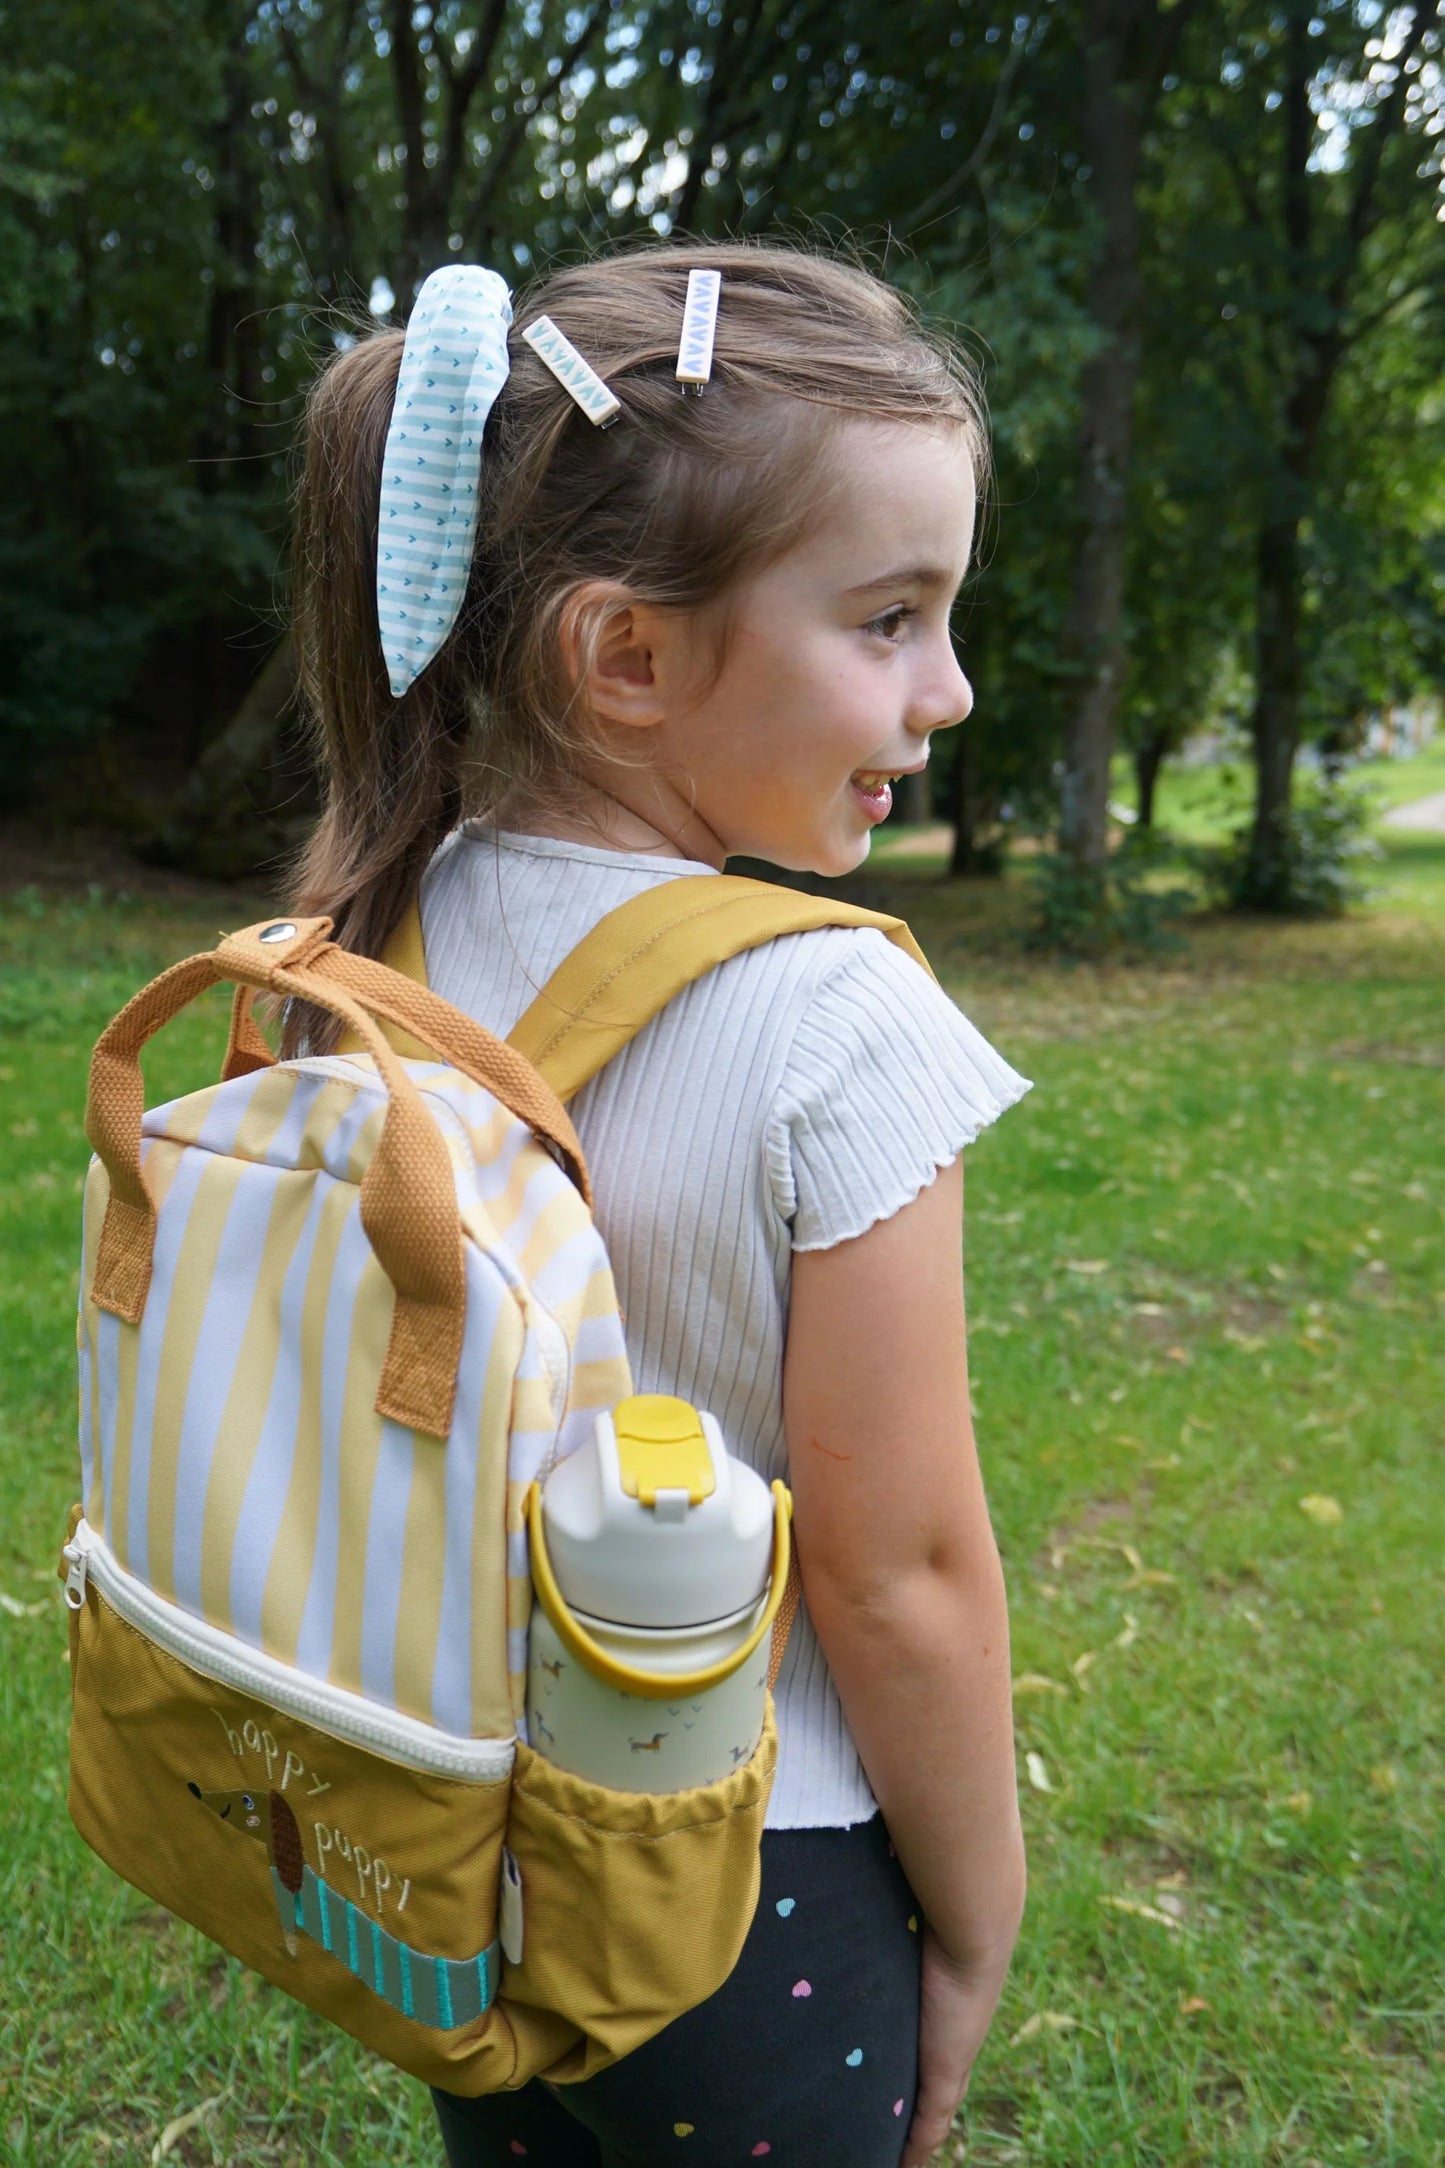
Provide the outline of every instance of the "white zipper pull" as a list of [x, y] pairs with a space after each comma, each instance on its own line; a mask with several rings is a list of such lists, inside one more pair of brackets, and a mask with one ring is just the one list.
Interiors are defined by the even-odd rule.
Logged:
[[498, 1937], [507, 1963], [520, 1966], [523, 1958], [524, 1933], [522, 1881], [518, 1864], [510, 1850], [503, 1848], [500, 1880]]
[[79, 1611], [84, 1606], [88, 1568], [88, 1551], [80, 1542], [73, 1539], [63, 1547], [62, 1556], [68, 1563], [68, 1572], [64, 1594], [66, 1604], [72, 1611]]

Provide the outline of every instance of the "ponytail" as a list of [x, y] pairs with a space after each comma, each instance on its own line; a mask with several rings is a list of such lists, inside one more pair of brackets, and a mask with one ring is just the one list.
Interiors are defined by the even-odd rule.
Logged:
[[[341, 947], [374, 958], [416, 897], [427, 863], [462, 812], [462, 780], [474, 714], [478, 670], [464, 629], [399, 700], [392, 695], [382, 654], [376, 604], [376, 545], [382, 460], [403, 345], [400, 332], [368, 339], [337, 357], [313, 386], [308, 402], [304, 465], [298, 498], [293, 559], [293, 590], [299, 678], [324, 778], [324, 810], [295, 867], [290, 908], [297, 916], [329, 916]], [[320, 1012], [299, 1009], [285, 1020], [286, 1051], [326, 1051], [340, 1028]]]

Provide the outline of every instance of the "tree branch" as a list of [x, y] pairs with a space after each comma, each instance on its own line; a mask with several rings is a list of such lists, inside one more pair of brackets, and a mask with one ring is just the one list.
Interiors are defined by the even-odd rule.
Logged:
[[424, 173], [423, 93], [419, 55], [413, 29], [411, 0], [392, 0], [390, 38], [393, 76], [399, 117], [409, 172], [407, 194], [412, 196], [415, 184], [412, 176]]
[[619, 0], [597, 0], [579, 32], [564, 49], [561, 66], [546, 88], [523, 102], [522, 109], [513, 114], [499, 143], [495, 145], [466, 216], [465, 230], [470, 253], [481, 254], [490, 232], [489, 214], [499, 188], [525, 140], [530, 122], [559, 94], [573, 70], [586, 53], [600, 30], [615, 11]]
[[1176, 4], [1168, 10], [1159, 10], [1156, 15], [1152, 69], [1156, 82], [1170, 71], [1185, 32], [1204, 4], [1204, 0], [1176, 0]]
[[490, 0], [483, 21], [460, 69], [449, 58], [446, 64], [449, 77], [466, 106], [490, 70], [505, 22], [508, 0]]
[[487, 73], [506, 18], [508, 0], [490, 0], [484, 22], [462, 68], [458, 70], [448, 56], [442, 55], [447, 87], [447, 105], [438, 170], [436, 192], [443, 205], [449, 206], [463, 165], [467, 113], [475, 93]]
[[1015, 78], [1022, 60], [1026, 38], [1016, 37], [1010, 44], [985, 124], [969, 156], [950, 179], [932, 192], [914, 212], [901, 231], [910, 238], [922, 226], [944, 211], [953, 199], [981, 169], [991, 150], [1002, 125]]
[[1436, 297], [1445, 298], [1445, 277], [1418, 282], [1391, 297], [1376, 309], [1359, 318], [1340, 333], [1341, 350], [1348, 351], [1360, 344], [1389, 319], [1394, 312], [1414, 301]]
[[[753, 0], [739, 31], [732, 28], [726, 10], [721, 14], [702, 111], [689, 149], [688, 169], [675, 200], [672, 216], [675, 227], [691, 228], [702, 193], [703, 179], [719, 137], [725, 134], [733, 83], [741, 78], [742, 66], [768, 0]], [[731, 37], [739, 40], [736, 50], [737, 69], [732, 68], [733, 50], [728, 51], [729, 66], [724, 70], [724, 41]]]
[[1397, 59], [1395, 80], [1384, 102], [1377, 108], [1367, 137], [1346, 223], [1349, 253], [1341, 265], [1331, 296], [1338, 290], [1338, 306], [1343, 304], [1344, 293], [1363, 245], [1380, 217], [1376, 191], [1387, 141], [1401, 124], [1409, 92], [1408, 62], [1415, 56], [1438, 11], [1417, 5]]

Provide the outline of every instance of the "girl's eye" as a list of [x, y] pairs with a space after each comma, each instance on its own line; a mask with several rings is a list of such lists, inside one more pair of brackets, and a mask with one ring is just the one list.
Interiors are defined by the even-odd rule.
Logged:
[[916, 609], [906, 605], [896, 605], [866, 624], [864, 630], [891, 642], [896, 642], [902, 630], [904, 623], [917, 615]]

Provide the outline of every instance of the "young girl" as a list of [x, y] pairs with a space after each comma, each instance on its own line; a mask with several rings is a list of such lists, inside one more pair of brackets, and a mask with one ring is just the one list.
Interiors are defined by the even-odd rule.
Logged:
[[[299, 519], [298, 626], [303, 682], [325, 745], [327, 808], [302, 864], [294, 910], [331, 915], [343, 944], [374, 956], [419, 891], [429, 975], [437, 992], [504, 1036], [567, 951], [626, 897], [743, 854], [836, 877], [863, 862], [895, 777], [924, 767], [932, 735], [967, 716], [973, 698], [950, 639], [950, 608], [969, 561], [984, 443], [979, 397], [964, 363], [864, 272], [780, 247], [686, 246], [633, 251], [551, 274], [526, 293], [511, 334], [500, 281], [459, 267], [430, 281], [411, 323], [406, 400], [436, 312], [473, 324], [474, 437], [458, 439], [457, 488], [476, 490], [453, 580], [418, 548], [405, 618], [425, 628], [408, 650], [395, 586], [402, 335], [384, 332], [338, 357], [313, 391]], [[452, 2168], [643, 2168], [677, 2159], [704, 2168], [769, 2156], [798, 2168], [919, 2168], [945, 2137], [997, 2001], [1020, 1919], [1025, 1875], [1015, 1793], [1006, 1606], [969, 1423], [963, 1298], [961, 1148], [1027, 1089], [918, 967], [876, 932], [837, 928], [788, 937], [729, 961], [681, 994], [572, 1101], [622, 1302], [636, 1389], [678, 1394], [715, 1413], [732, 1452], [792, 1485], [805, 1597], [776, 1694], [782, 1748], [763, 1849], [762, 1898], [739, 1965], [721, 1992], [585, 2084], [436, 2103]], [[710, 381], [689, 398], [676, 379], [689, 270], [722, 274]], [[602, 428], [521, 334], [545, 314], [621, 408]]]

